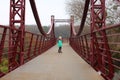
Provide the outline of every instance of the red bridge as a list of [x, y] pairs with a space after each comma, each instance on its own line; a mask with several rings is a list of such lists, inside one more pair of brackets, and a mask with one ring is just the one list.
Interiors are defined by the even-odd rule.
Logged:
[[[25, 31], [25, 1], [27, 0], [10, 0], [10, 19], [9, 26], [0, 25], [0, 76], [0, 80], [112, 80], [116, 77], [117, 80], [120, 80], [120, 74], [117, 72], [120, 72], [120, 39], [119, 40], [120, 32], [118, 31], [115, 32], [111, 30], [116, 30], [120, 29], [120, 24], [110, 25], [111, 26], [106, 26], [105, 19], [106, 21], [105, 6], [105, 0], [86, 0], [82, 18], [78, 33], [77, 34], [74, 28], [74, 18], [72, 15], [70, 19], [54, 19], [54, 16], [51, 16], [51, 26], [48, 32], [49, 33], [45, 33], [40, 22], [39, 15], [37, 11], [36, 5], [34, 0], [29, 0], [38, 28], [41, 34], [36, 34], [29, 32]], [[68, 43], [64, 43], [63, 48], [64, 49], [62, 54], [57, 54], [57, 50], [55, 45], [56, 43], [56, 39], [54, 30], [56, 21], [57, 22], [69, 22], [71, 30], [70, 29], [69, 46]], [[89, 6], [90, 5], [91, 12], [91, 16], [90, 33], [82, 35], [81, 33], [83, 30]], [[5, 61], [9, 63], [3, 68], [8, 68], [8, 69], [7, 73], [2, 70], [3, 66], [5, 63]], [[118, 54], [118, 57], [113, 56]], [[19, 25], [19, 27], [17, 26], [15, 25]], [[118, 40], [113, 40], [116, 39]]]

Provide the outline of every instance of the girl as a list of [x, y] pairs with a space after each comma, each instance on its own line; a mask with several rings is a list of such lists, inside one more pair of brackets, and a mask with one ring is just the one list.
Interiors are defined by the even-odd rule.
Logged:
[[62, 53], [62, 37], [60, 35], [57, 43], [58, 47], [58, 53]]

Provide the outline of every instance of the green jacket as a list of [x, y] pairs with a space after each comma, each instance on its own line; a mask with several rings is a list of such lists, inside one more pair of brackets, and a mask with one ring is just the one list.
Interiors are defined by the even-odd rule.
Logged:
[[62, 47], [62, 40], [58, 40], [57, 45], [59, 46], [57, 47]]

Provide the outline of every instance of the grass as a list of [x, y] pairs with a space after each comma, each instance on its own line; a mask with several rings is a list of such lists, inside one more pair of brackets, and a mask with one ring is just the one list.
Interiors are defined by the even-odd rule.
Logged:
[[0, 71], [4, 73], [7, 73], [8, 71], [8, 59], [7, 58], [3, 58], [1, 63], [0, 66]]

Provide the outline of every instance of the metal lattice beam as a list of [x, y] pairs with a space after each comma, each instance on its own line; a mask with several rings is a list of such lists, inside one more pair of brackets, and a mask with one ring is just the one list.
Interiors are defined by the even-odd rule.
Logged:
[[[110, 50], [109, 47], [107, 39], [105, 30], [99, 31], [98, 33], [94, 33], [94, 31], [97, 31], [106, 27], [105, 19], [106, 21], [105, 12], [105, 0], [91, 0], [91, 34], [92, 32], [91, 37], [91, 63], [94, 68], [99, 71], [103, 73], [101, 74], [106, 77], [105, 78], [109, 77], [111, 79], [113, 78], [114, 70], [113, 71], [113, 66], [109, 64], [112, 63], [111, 54], [109, 51]], [[103, 42], [103, 44], [98, 43], [97, 35], [98, 37], [98, 35], [101, 36], [101, 42]], [[108, 65], [105, 61], [105, 59], [106, 59], [103, 55], [104, 53], [107, 57], [107, 59], [109, 63]], [[107, 68], [108, 70], [108, 72], [105, 72], [104, 68]], [[107, 50], [100, 50], [100, 48], [103, 48]], [[107, 64], [108, 66], [108, 67], [106, 66]]]
[[[25, 22], [25, 0], [10, 0], [10, 20], [9, 24], [10, 28], [9, 35], [9, 70], [12, 71], [10, 70], [14, 69], [21, 64], [23, 64], [22, 60], [20, 59], [23, 59], [23, 55], [22, 57], [23, 53], [24, 49], [23, 50], [24, 46], [23, 48], [24, 44], [24, 38]], [[18, 55], [18, 60], [16, 60], [16, 58]], [[20, 30], [15, 30], [15, 29], [19, 29]]]

